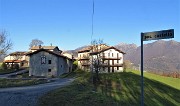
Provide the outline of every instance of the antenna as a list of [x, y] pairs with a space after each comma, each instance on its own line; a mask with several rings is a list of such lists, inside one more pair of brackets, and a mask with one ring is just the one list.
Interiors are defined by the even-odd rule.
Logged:
[[92, 0], [93, 4], [92, 2], [92, 27], [91, 40], [91, 46], [92, 44], [92, 39], [94, 32], [94, 0]]

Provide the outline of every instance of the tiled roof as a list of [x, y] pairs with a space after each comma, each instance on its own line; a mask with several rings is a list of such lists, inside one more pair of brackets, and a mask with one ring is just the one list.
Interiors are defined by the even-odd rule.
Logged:
[[26, 61], [24, 60], [6, 60], [3, 62], [8, 63], [19, 63], [23, 61]]
[[89, 46], [87, 47], [82, 49], [78, 51], [78, 53], [87, 52], [89, 52], [91, 50], [91, 46]]
[[9, 54], [10, 56], [15, 55], [22, 55], [20, 56], [25, 55], [26, 55], [27, 52], [23, 52], [17, 51], [18, 52], [14, 52]]
[[[92, 48], [92, 46], [88, 46], [88, 47], [82, 49], [78, 51], [78, 53], [87, 52], [89, 52]], [[105, 48], [110, 47], [108, 45], [104, 44], [100, 44], [96, 46], [102, 46], [100, 47]]]
[[120, 52], [121, 53], [126, 54], [126, 53], [112, 46], [110, 47], [104, 48], [104, 49], [97, 52], [92, 52], [89, 54], [94, 55], [95, 55], [99, 53], [103, 52], [110, 49], [114, 49]]
[[29, 49], [31, 50], [37, 50], [43, 48], [43, 49], [52, 50], [56, 48], [58, 48], [58, 50], [60, 49], [56, 46], [34, 46]]
[[50, 51], [46, 49], [42, 48], [34, 52], [30, 52], [25, 55], [29, 55], [30, 56], [40, 52], [43, 51], [47, 52], [51, 54], [56, 55], [56, 56], [65, 58], [69, 59], [71, 59], [57, 52]]

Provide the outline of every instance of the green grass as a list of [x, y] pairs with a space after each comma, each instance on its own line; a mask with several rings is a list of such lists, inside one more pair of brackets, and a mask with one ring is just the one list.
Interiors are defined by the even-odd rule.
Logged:
[[[175, 88], [179, 90], [180, 90], [180, 79], [178, 78], [167, 77], [154, 74], [148, 72], [144, 72], [144, 77], [152, 80], [158, 81], [167, 85]], [[140, 75], [140, 72], [135, 70], [132, 70], [134, 71], [130, 71], [138, 75]]]
[[5, 74], [13, 72], [15, 72], [15, 70], [14, 69], [10, 69], [4, 70], [0, 69], [0, 74]]
[[48, 82], [47, 81], [46, 79], [25, 79], [27, 80], [23, 79], [25, 80], [21, 79], [0, 79], [0, 88], [14, 87], [27, 86], [40, 84]]
[[[130, 72], [118, 73], [104, 74], [100, 74], [101, 82], [95, 86], [90, 83], [90, 73], [82, 72], [75, 72], [68, 75], [72, 76], [76, 75], [78, 76], [74, 83], [72, 85], [62, 88], [58, 89], [54, 91], [50, 92], [42, 97], [39, 101], [39, 105], [42, 106], [56, 106], [60, 105], [65, 106], [139, 106], [140, 104], [140, 76], [134, 73]], [[144, 88], [145, 92], [144, 97], [145, 95], [145, 106], [180, 106], [180, 90], [172, 87], [168, 85], [155, 80], [149, 79], [145, 77], [144, 80], [145, 84]]]

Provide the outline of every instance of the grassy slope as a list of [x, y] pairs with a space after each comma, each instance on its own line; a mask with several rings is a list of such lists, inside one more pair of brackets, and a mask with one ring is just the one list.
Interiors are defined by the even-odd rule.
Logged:
[[[166, 77], [158, 75], [152, 74], [153, 73], [144, 72], [144, 77], [145, 77], [152, 80], [158, 81], [162, 83], [166, 84], [179, 90], [180, 90], [180, 79], [178, 78]], [[140, 75], [140, 72], [138, 71], [131, 71], [134, 73], [138, 75]]]
[[0, 79], [0, 88], [14, 87], [27, 86], [40, 84], [48, 82], [47, 81], [43, 79], [32, 79], [28, 80], [16, 79]]
[[[101, 74], [101, 83], [96, 86], [94, 86], [88, 82], [89, 74], [90, 73], [82, 73], [72, 85], [62, 88], [56, 90], [49, 93], [41, 98], [39, 104], [42, 106], [56, 106], [60, 105], [71, 106], [115, 106], [119, 105], [126, 106], [139, 106], [140, 104], [140, 76], [131, 72], [128, 72], [124, 73], [117, 73], [105, 74]], [[174, 88], [166, 85], [157, 81], [144, 78], [145, 82], [145, 105], [148, 106], [180, 106], [180, 90]], [[95, 91], [97, 92], [92, 92], [93, 89], [97, 90]], [[73, 76], [75, 74], [71, 75], [69, 76]]]

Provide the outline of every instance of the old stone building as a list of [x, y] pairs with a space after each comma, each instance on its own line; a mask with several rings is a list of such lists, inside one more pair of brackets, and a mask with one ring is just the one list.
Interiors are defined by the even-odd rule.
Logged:
[[29, 67], [30, 67], [29, 71], [29, 75], [32, 76], [41, 76], [50, 77], [55, 76], [55, 77], [60, 75], [64, 73], [68, 73], [68, 72], [72, 71], [73, 58], [69, 58], [63, 55], [61, 50], [56, 46], [45, 47], [41, 46], [43, 47], [33, 47], [37, 49], [31, 49], [32, 51], [27, 54], [29, 57], [30, 58], [29, 63]]

